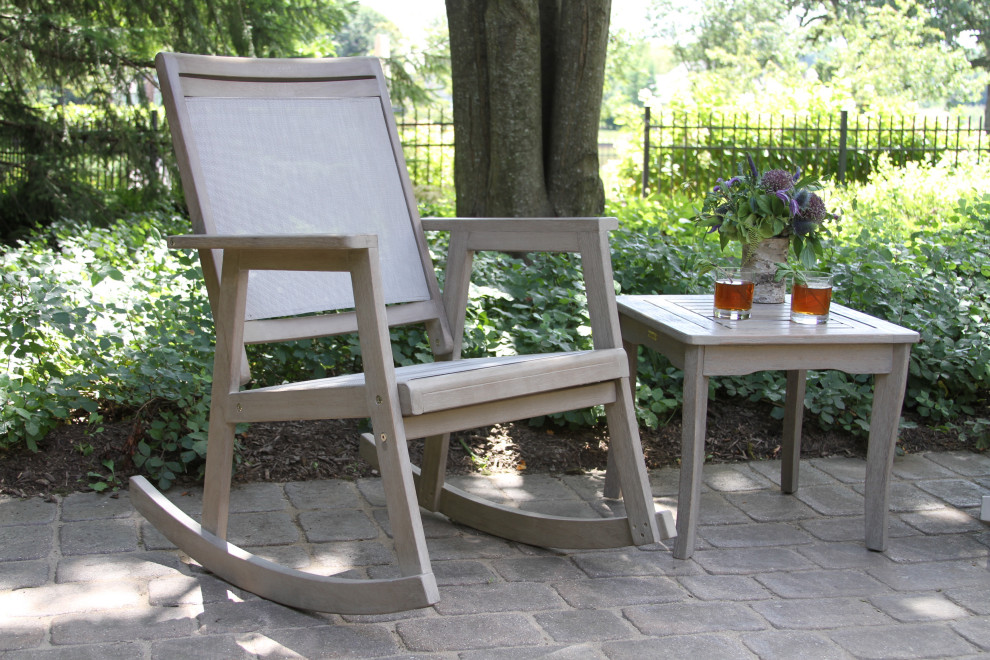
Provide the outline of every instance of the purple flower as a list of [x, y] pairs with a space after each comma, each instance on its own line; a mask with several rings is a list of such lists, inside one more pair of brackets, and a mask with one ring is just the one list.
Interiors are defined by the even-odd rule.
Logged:
[[798, 215], [802, 219], [815, 223], [821, 223], [825, 218], [827, 214], [827, 210], [824, 202], [817, 194], [811, 193], [807, 202]]
[[768, 192], [787, 191], [793, 189], [793, 182], [790, 173], [781, 169], [772, 169], [764, 173], [760, 181], [760, 188]]
[[783, 191], [775, 191], [773, 194], [779, 199], [788, 207], [791, 218], [801, 210], [796, 200], [790, 197]]
[[746, 155], [751, 174], [754, 181], [758, 179], [759, 174], [755, 164], [751, 156], [748, 154]]

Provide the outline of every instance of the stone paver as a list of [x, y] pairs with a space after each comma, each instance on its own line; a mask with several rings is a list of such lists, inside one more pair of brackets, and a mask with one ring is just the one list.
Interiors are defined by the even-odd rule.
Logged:
[[983, 454], [976, 454], [964, 451], [925, 453], [926, 458], [962, 476], [969, 477], [983, 477], [990, 476], [990, 458]]
[[853, 489], [842, 485], [820, 485], [799, 489], [795, 496], [821, 515], [830, 516], [862, 516], [864, 509], [864, 498]]
[[455, 586], [445, 589], [440, 602], [434, 606], [440, 614], [476, 614], [486, 612], [503, 612], [519, 610], [529, 611], [555, 609], [563, 606], [563, 602], [558, 594], [549, 585], [532, 582], [496, 582], [475, 585]]
[[752, 523], [747, 524], [708, 526], [700, 526], [697, 533], [704, 537], [707, 542], [718, 548], [734, 548], [773, 547], [803, 544], [812, 542], [811, 536], [795, 525], [783, 523]]
[[951, 628], [924, 624], [903, 624], [895, 626], [886, 626], [870, 628], [850, 628], [830, 633], [830, 637], [841, 646], [858, 657], [881, 660], [892, 658], [943, 658], [976, 653], [980, 650]]
[[360, 496], [356, 486], [353, 482], [337, 480], [323, 480], [311, 482], [294, 482], [286, 484], [285, 491], [292, 505], [298, 509], [303, 510], [315, 509], [320, 510], [344, 507], [353, 507], [358, 505]]
[[852, 626], [879, 625], [891, 623], [892, 619], [879, 611], [863, 598], [805, 598], [761, 601], [753, 604], [753, 609], [764, 617], [775, 627], [787, 629], [824, 630]]
[[189, 636], [200, 627], [196, 618], [202, 609], [193, 605], [172, 608], [142, 607], [115, 612], [113, 618], [108, 618], [104, 612], [56, 616], [51, 625], [51, 641], [53, 645], [88, 644], [106, 642], [184, 637]]
[[703, 472], [705, 484], [713, 490], [721, 492], [737, 492], [754, 491], [768, 487], [768, 480], [763, 476], [749, 469], [747, 464], [725, 464], [708, 466]]
[[784, 598], [829, 598], [853, 596], [867, 596], [880, 593], [887, 593], [890, 588], [863, 572], [855, 570], [814, 570], [788, 573], [780, 572], [768, 573], [755, 577], [759, 582], [776, 594]]
[[[781, 658], [969, 658], [990, 656], [990, 526], [974, 518], [978, 496], [990, 489], [990, 461], [983, 456], [954, 452], [896, 457], [890, 494], [889, 543], [885, 553], [867, 551], [863, 543], [863, 459], [817, 458], [802, 462], [799, 492], [788, 496], [779, 491], [780, 461], [705, 466], [696, 551], [690, 560], [672, 559], [672, 540], [639, 548], [573, 551], [536, 548], [478, 533], [435, 514], [424, 514], [424, 531], [441, 598], [434, 607], [382, 615], [342, 615], [300, 611], [261, 599], [204, 571], [133, 511], [128, 495], [73, 494], [50, 500], [0, 497], [0, 658], [7, 659], [226, 658], [429, 657], [441, 660], [491, 660], [504, 658], [611, 659], [654, 657]], [[399, 576], [379, 479], [237, 485], [232, 505], [229, 539], [258, 555], [294, 568], [363, 579]], [[593, 471], [583, 475], [469, 475], [450, 479], [462, 488], [508, 504], [552, 514], [603, 515], [624, 510], [621, 501], [601, 499], [605, 473]], [[676, 508], [678, 469], [665, 468], [649, 473], [656, 505]], [[201, 508], [201, 490], [191, 489], [166, 495], [196, 518]]]
[[750, 608], [735, 603], [713, 602], [695, 603], [682, 602], [656, 605], [648, 605], [625, 608], [623, 612], [630, 622], [645, 635], [655, 636], [697, 634], [731, 630], [761, 630], [768, 627], [767, 622]]
[[714, 551], [696, 551], [692, 559], [710, 573], [718, 575], [750, 575], [767, 572], [810, 569], [815, 565], [800, 555], [796, 550], [787, 548], [746, 548]]
[[753, 519], [759, 522], [778, 522], [800, 520], [814, 517], [814, 512], [805, 504], [796, 498], [776, 491], [763, 490], [759, 491], [727, 494], [726, 499], [735, 506], [742, 510]]
[[543, 640], [541, 632], [528, 617], [518, 613], [434, 617], [398, 622], [396, 630], [407, 647], [413, 651], [437, 652], [467, 649], [492, 648], [504, 646], [510, 640], [518, 645], [542, 644]]
[[51, 550], [52, 542], [52, 531], [48, 526], [40, 525], [12, 525], [0, 527], [0, 562], [45, 558]]
[[821, 633], [803, 631], [781, 630], [770, 630], [744, 634], [742, 640], [748, 648], [764, 660], [790, 660], [794, 658], [814, 658], [818, 660], [848, 660], [850, 656], [844, 650]]
[[966, 609], [954, 603], [941, 594], [912, 594], [899, 593], [871, 598], [871, 602], [888, 615], [900, 622], [915, 622], [958, 619], [965, 618], [969, 615]]
[[709, 635], [687, 635], [629, 641], [604, 642], [603, 647], [608, 657], [617, 660], [641, 660], [645, 658], [717, 658], [721, 660], [752, 660], [753, 655], [735, 636], [716, 634]]
[[138, 547], [137, 521], [131, 518], [123, 519], [92, 520], [62, 524], [59, 535], [60, 546], [62, 555], [107, 554], [136, 551]]
[[64, 522], [75, 521], [98, 520], [110, 518], [129, 518], [136, 515], [127, 492], [111, 494], [89, 493], [74, 493], [65, 497], [62, 504], [62, 518]]
[[930, 460], [927, 455], [919, 454], [913, 454], [895, 457], [892, 469], [892, 474], [899, 479], [911, 480], [934, 479], [951, 478], [957, 476], [954, 472]]
[[50, 562], [44, 560], [34, 560], [30, 561], [13, 561], [0, 564], [0, 592], [31, 587], [38, 587], [47, 583], [51, 568]]
[[52, 502], [48, 502], [40, 498], [21, 499], [0, 495], [0, 525], [4, 526], [13, 525], [25, 525], [32, 524], [43, 525], [53, 522], [56, 518], [58, 506]]
[[[828, 517], [817, 517], [799, 522], [801, 527], [817, 538], [826, 541], [842, 541], [863, 543], [865, 530], [864, 523], [864, 517], [861, 513], [855, 516], [847, 516], [834, 518]], [[890, 538], [916, 534], [917, 530], [904, 523], [896, 516], [888, 515], [888, 534]]]
[[558, 611], [535, 614], [535, 620], [555, 641], [573, 643], [629, 638], [636, 632], [622, 618], [608, 611], [598, 612], [591, 610], [579, 610], [575, 611]]

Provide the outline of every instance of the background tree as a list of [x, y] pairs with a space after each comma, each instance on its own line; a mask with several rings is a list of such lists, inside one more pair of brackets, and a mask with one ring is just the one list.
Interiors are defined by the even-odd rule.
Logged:
[[723, 87], [722, 102], [761, 95], [771, 105], [790, 90], [804, 90], [804, 96], [821, 95], [823, 84], [841, 97], [851, 98], [859, 110], [884, 110], [909, 104], [931, 108], [976, 100], [983, 87], [967, 61], [968, 51], [959, 43], [963, 32], [953, 27], [954, 39], [934, 25], [947, 15], [938, 9], [938, 3], [913, 0], [858, 0], [851, 2], [821, 2], [817, 0], [706, 0], [700, 4], [687, 4], [678, 0], [654, 0], [652, 5], [655, 33], [674, 41], [676, 55], [697, 74], [696, 83], [714, 75], [716, 84]]
[[[437, 100], [437, 91], [449, 87], [449, 53], [445, 26], [442, 32], [442, 40], [437, 40], [438, 30], [432, 30], [426, 36], [426, 44], [413, 44], [404, 39], [401, 31], [392, 21], [370, 7], [359, 6], [355, 14], [333, 37], [336, 55], [342, 57], [376, 55], [387, 58], [387, 72], [390, 97], [399, 112], [434, 105]], [[387, 38], [387, 52], [376, 52], [376, 38]]]
[[657, 76], [670, 70], [673, 66], [674, 58], [670, 49], [666, 45], [620, 29], [610, 31], [603, 92], [602, 115], [602, 125], [613, 129], [623, 124], [631, 108], [635, 108], [637, 119], [641, 116], [644, 95], [651, 96], [656, 94]]
[[899, 11], [906, 9], [913, 15], [920, 16], [929, 27], [938, 31], [937, 39], [946, 43], [952, 48], [963, 51], [973, 67], [990, 71], [990, 3], [979, 0], [928, 0], [917, 3], [906, 3], [901, 0], [832, 0], [825, 2], [818, 0], [792, 0], [792, 8], [798, 10], [808, 25], [828, 26], [837, 23], [859, 20], [870, 11], [886, 6]]
[[[657, 33], [672, 41], [675, 54], [693, 70], [717, 72], [741, 84], [760, 76], [769, 68], [789, 73], [794, 72], [797, 66], [799, 50], [795, 27], [788, 24], [789, 7], [784, 0], [707, 0], [687, 6], [674, 0], [659, 0], [653, 4], [652, 15]], [[679, 16], [680, 20], [670, 20]]]
[[123, 107], [144, 105], [153, 99], [153, 57], [158, 50], [265, 57], [333, 53], [326, 35], [344, 23], [355, 3], [342, 0], [83, 0], [56, 3], [49, 0], [0, 0], [0, 128], [5, 136], [25, 146], [25, 162], [2, 163], [3, 169], [18, 169], [14, 183], [5, 187], [0, 205], [0, 237], [9, 236], [20, 227], [64, 215], [79, 218], [88, 210], [93, 217], [107, 208], [103, 194], [73, 174], [72, 159], [82, 139], [69, 119], [80, 103], [87, 104], [106, 123], [105, 136], [87, 136], [113, 141], [115, 150], [147, 149], [148, 136], [134, 132], [132, 116], [120, 121]]
[[964, 50], [945, 40], [945, 34], [930, 25], [926, 9], [919, 3], [906, 0], [897, 3], [864, 8], [860, 14], [845, 21], [836, 21], [823, 31], [828, 47], [813, 64], [823, 81], [840, 81], [852, 90], [860, 107], [869, 107], [877, 98], [900, 104], [914, 102], [924, 106], [939, 106], [949, 100], [973, 97], [979, 90]]
[[480, 0], [473, 2], [446, 0], [450, 43], [456, 149], [455, 180], [459, 216], [568, 216], [599, 215], [604, 209], [604, 190], [599, 176], [598, 135], [611, 2], [607, 0]]

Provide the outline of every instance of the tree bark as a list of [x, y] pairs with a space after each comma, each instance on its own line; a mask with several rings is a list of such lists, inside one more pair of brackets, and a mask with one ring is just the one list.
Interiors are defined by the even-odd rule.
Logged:
[[556, 86], [551, 111], [548, 178], [551, 201], [556, 216], [599, 215], [604, 209], [604, 190], [599, 174], [598, 141], [611, 0], [597, 1], [590, 0], [578, 1], [568, 0], [562, 4], [555, 62]]
[[604, 195], [599, 173], [597, 143], [611, 0], [446, 0], [450, 36], [455, 134], [455, 180], [458, 216], [565, 216], [600, 215], [604, 208]]

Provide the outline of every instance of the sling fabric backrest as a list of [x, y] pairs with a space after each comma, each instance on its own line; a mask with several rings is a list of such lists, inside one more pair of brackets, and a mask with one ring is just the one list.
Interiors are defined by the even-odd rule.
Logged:
[[[403, 187], [404, 163], [396, 154], [386, 117], [391, 111], [386, 98], [378, 94], [347, 96], [327, 84], [256, 81], [239, 82], [234, 90], [249, 90], [247, 97], [236, 97], [225, 80], [216, 81], [214, 96], [202, 77], [194, 78], [195, 89], [206, 89], [203, 95], [181, 96], [185, 107], [183, 132], [193, 167], [204, 232], [223, 234], [378, 234], [386, 303], [428, 300], [431, 295], [416, 235], [418, 220]], [[354, 307], [349, 277], [336, 273], [252, 272], [248, 289], [247, 320], [270, 318]], [[314, 88], [327, 96], [313, 97]]]

